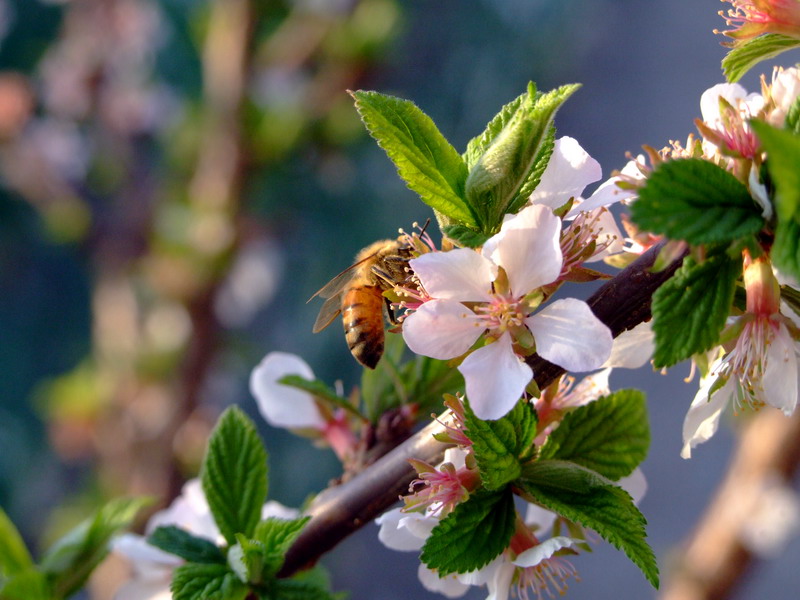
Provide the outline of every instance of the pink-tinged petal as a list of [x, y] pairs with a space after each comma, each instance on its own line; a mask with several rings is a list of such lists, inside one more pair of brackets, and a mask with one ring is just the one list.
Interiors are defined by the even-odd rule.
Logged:
[[735, 107], [737, 106], [738, 100], [747, 98], [746, 88], [737, 83], [721, 83], [713, 86], [702, 93], [700, 101], [701, 113], [703, 121], [713, 127], [719, 122], [721, 118], [719, 108], [719, 98], [723, 98]]
[[613, 342], [611, 354], [603, 367], [636, 369], [646, 364], [650, 359], [654, 351], [654, 335], [650, 321], [639, 324], [632, 329], [622, 332]]
[[170, 582], [172, 578], [172, 572], [163, 574], [159, 579], [152, 580], [146, 579], [135, 579], [125, 584], [115, 593], [114, 600], [172, 600], [172, 594], [170, 590]]
[[526, 324], [534, 335], [537, 353], [543, 358], [572, 372], [580, 372], [600, 368], [611, 354], [613, 340], [610, 329], [596, 317], [586, 303], [576, 299], [568, 298], [554, 302], [526, 320]]
[[484, 331], [478, 316], [459, 302], [452, 300], [432, 300], [423, 304], [403, 321], [403, 337], [408, 347], [416, 354], [442, 360], [453, 358], [466, 352], [477, 340]]
[[524, 208], [516, 215], [504, 222], [499, 233], [486, 242], [483, 248], [483, 254], [506, 271], [512, 292], [517, 297], [523, 296], [537, 288], [555, 281], [561, 272], [563, 258], [559, 241], [562, 221], [548, 208], [541, 205], [532, 205]]
[[568, 137], [563, 137], [555, 141], [554, 150], [538, 185], [530, 197], [530, 203], [541, 204], [556, 209], [562, 206], [572, 197], [579, 197], [586, 186], [600, 179], [602, 175], [602, 170], [600, 165], [595, 159], [591, 158], [575, 139]]
[[465, 595], [469, 589], [470, 585], [460, 582], [456, 574], [451, 574], [441, 577], [435, 572], [428, 568], [424, 564], [420, 564], [418, 568], [418, 577], [421, 583], [426, 590], [441, 594], [448, 598], [459, 598]]
[[[626, 202], [631, 199], [636, 197], [637, 193], [635, 189], [622, 189], [616, 184], [623, 179], [619, 176], [615, 176], [610, 178], [600, 185], [590, 197], [575, 207], [566, 215], [566, 219], [574, 218], [579, 211], [591, 211], [603, 207], [607, 207], [619, 202]], [[637, 163], [644, 163], [645, 159], [644, 155], [638, 155], [636, 161], [632, 160], [627, 163], [620, 172], [626, 178], [632, 178], [638, 180], [643, 180], [644, 176], [639, 168]]]
[[702, 379], [700, 387], [688, 411], [683, 424], [683, 440], [684, 444], [680, 456], [685, 459], [691, 458], [691, 449], [711, 438], [716, 432], [722, 412], [727, 406], [729, 401], [735, 392], [736, 384], [734, 377], [730, 379], [709, 398], [709, 393], [717, 378], [714, 374], [719, 362], [711, 367], [710, 374]]
[[287, 375], [296, 375], [313, 381], [314, 376], [310, 367], [298, 356], [282, 352], [270, 352], [251, 373], [250, 382], [250, 391], [256, 400], [260, 413], [271, 426], [283, 428], [309, 428], [320, 429], [324, 427], [325, 423], [311, 394], [279, 383], [278, 380]]
[[785, 415], [791, 416], [796, 408], [798, 395], [798, 380], [797, 349], [785, 325], [781, 324], [767, 349], [766, 368], [762, 379], [764, 390], [764, 400], [770, 405], [783, 411]]
[[421, 281], [428, 294], [434, 298], [456, 300], [462, 302], [471, 302], [488, 301], [491, 297], [491, 284], [496, 276], [496, 266], [476, 251], [466, 248], [461, 248], [446, 252], [431, 252], [410, 260], [409, 265]]
[[465, 378], [467, 398], [473, 411], [478, 418], [488, 420], [499, 419], [512, 409], [523, 393], [532, 376], [532, 369], [513, 352], [510, 334], [505, 333], [498, 340], [471, 353], [458, 368]]
[[548, 539], [533, 547], [520, 553], [513, 562], [517, 566], [526, 568], [534, 566], [550, 558], [559, 550], [566, 548], [570, 548], [582, 542], [565, 536], [557, 536]]

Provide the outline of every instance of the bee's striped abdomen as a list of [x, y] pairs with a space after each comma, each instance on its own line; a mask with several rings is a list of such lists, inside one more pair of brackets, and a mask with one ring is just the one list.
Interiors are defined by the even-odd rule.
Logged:
[[356, 360], [366, 367], [374, 369], [383, 354], [384, 346], [384, 337], [383, 310], [384, 299], [378, 286], [357, 285], [350, 288], [342, 297], [342, 317], [347, 344]]

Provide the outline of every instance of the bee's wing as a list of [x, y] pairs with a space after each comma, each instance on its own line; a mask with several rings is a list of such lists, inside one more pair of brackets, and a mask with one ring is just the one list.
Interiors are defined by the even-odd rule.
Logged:
[[336, 294], [326, 300], [319, 313], [312, 329], [313, 333], [317, 333], [327, 327], [341, 312], [341, 294]]

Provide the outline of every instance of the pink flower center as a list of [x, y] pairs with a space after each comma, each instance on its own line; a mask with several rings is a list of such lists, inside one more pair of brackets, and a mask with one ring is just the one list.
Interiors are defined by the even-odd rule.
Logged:
[[524, 325], [524, 321], [530, 311], [528, 306], [521, 299], [508, 294], [494, 294], [489, 302], [480, 304], [474, 308], [475, 312], [481, 317], [482, 325], [497, 337], [507, 331]]

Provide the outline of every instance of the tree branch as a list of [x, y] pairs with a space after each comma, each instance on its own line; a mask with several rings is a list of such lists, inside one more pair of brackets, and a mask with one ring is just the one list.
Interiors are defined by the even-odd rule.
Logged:
[[[406, 460], [412, 457], [433, 464], [441, 462], [446, 445], [435, 440], [431, 435], [443, 429], [435, 420], [343, 485], [329, 488], [320, 493], [306, 513], [312, 518], [288, 553], [280, 575], [289, 576], [298, 570], [311, 566], [326, 552], [352, 533], [387, 509], [405, 492], [416, 474]], [[681, 261], [677, 261], [667, 269], [658, 273], [649, 272], [661, 245], [653, 248], [599, 289], [588, 301], [596, 316], [610, 327], [615, 337], [625, 331], [650, 318], [650, 303], [653, 292], [674, 273]], [[563, 369], [534, 355], [528, 361], [535, 374], [535, 379], [540, 388], [544, 388], [564, 373]]]

